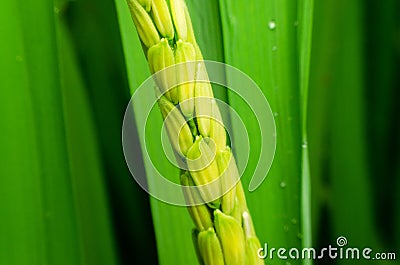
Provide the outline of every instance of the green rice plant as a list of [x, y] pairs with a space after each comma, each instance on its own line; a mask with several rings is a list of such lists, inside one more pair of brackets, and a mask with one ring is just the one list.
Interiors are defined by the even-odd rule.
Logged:
[[[189, 171], [181, 174], [181, 185], [194, 187], [208, 184], [222, 176], [221, 187], [201, 188], [197, 190], [184, 190], [187, 201], [191, 205], [188, 209], [196, 226], [194, 233], [194, 244], [199, 250], [199, 261], [208, 264], [236, 264], [243, 264], [246, 259], [248, 264], [255, 264], [264, 263], [256, 256], [260, 244], [255, 234], [250, 215], [248, 211], [241, 183], [235, 184], [239, 177], [235, 162], [230, 149], [226, 145], [226, 133], [221, 120], [221, 115], [214, 99], [211, 84], [207, 81], [193, 81], [197, 75], [208, 75], [202, 63], [203, 58], [195, 38], [187, 7], [183, 1], [169, 1], [170, 10], [166, 1], [153, 1], [149, 4], [133, 0], [128, 2], [133, 20], [135, 24], [150, 66], [151, 73], [156, 73], [155, 79], [159, 89], [158, 93], [164, 93], [158, 100], [171, 143], [179, 159], [186, 161]], [[221, 188], [228, 192], [220, 197]], [[189, 63], [199, 60], [194, 67]], [[204, 204], [197, 205], [200, 197]], [[146, 9], [150, 5], [150, 14]], [[174, 106], [179, 103], [179, 109]], [[195, 113], [197, 117], [193, 120]]]
[[[253, 79], [269, 102], [275, 118], [277, 146], [274, 162], [263, 184], [255, 192], [248, 189], [263, 142], [257, 136], [257, 125], [244, 101], [232, 91], [213, 84], [212, 97], [223, 101], [245, 118], [249, 137], [243, 137], [237, 120], [221, 108], [224, 126], [230, 130], [228, 139], [220, 141], [219, 154], [208, 174], [194, 172], [195, 164], [183, 172], [163, 160], [157, 165], [167, 179], [183, 183], [182, 200], [202, 203], [185, 207], [170, 205], [150, 196], [135, 184], [125, 163], [120, 139], [122, 119], [129, 97], [152, 74], [146, 59], [156, 62], [161, 49], [172, 48], [173, 62], [191, 59], [193, 41], [179, 41], [188, 25], [178, 19], [183, 15], [176, 9], [170, 17], [170, 3], [157, 0], [138, 0], [158, 32], [147, 41], [157, 43], [150, 55], [138, 37], [125, 0], [41, 0], [16, 0], [0, 2], [0, 217], [0, 263], [10, 265], [41, 264], [134, 264], [139, 263], [169, 265], [195, 264], [199, 256], [206, 263], [234, 263], [243, 259], [243, 250], [227, 257], [233, 246], [244, 250], [245, 230], [248, 263], [253, 264], [261, 261], [253, 254], [260, 246], [267, 249], [312, 246], [318, 249], [335, 244], [338, 236], [347, 237], [349, 247], [371, 247], [374, 252], [395, 252], [396, 261], [368, 261], [374, 264], [398, 264], [398, 250], [400, 245], [400, 183], [399, 78], [396, 73], [400, 60], [398, 0], [317, 1], [307, 0], [252, 0], [186, 0], [197, 44], [204, 58], [232, 65]], [[189, 117], [192, 110], [211, 116], [210, 110], [198, 107], [198, 93], [183, 94], [176, 90], [159, 99], [169, 134], [174, 135], [174, 120], [183, 120], [182, 138], [171, 138], [179, 159], [215, 152], [207, 137], [209, 120]], [[142, 128], [144, 102], [158, 97], [151, 88], [144, 98], [133, 105], [137, 132], [133, 131], [131, 137], [135, 154], [133, 165], [140, 174], [147, 174], [149, 190], [156, 193], [166, 188], [154, 180], [149, 162], [142, 159], [143, 149], [154, 155], [160, 153], [159, 131], [164, 121], [157, 104], [144, 134]], [[206, 182], [221, 173], [234, 156], [239, 169], [245, 169], [236, 190], [242, 189], [251, 213], [236, 211], [237, 193], [230, 192], [222, 199], [202, 200], [217, 191], [198, 189], [198, 183]], [[276, 249], [273, 260], [266, 258], [265, 264], [310, 264], [309, 260], [278, 258]], [[316, 264], [365, 264], [365, 260], [315, 260]], [[218, 74], [225, 80], [229, 89], [236, 84], [238, 77], [222, 69]], [[246, 138], [252, 155], [245, 166], [240, 157]], [[173, 110], [180, 99], [194, 99], [194, 107], [189, 103], [177, 112]], [[139, 146], [144, 137], [152, 139], [144, 146]], [[211, 91], [207, 84], [202, 92], [209, 96]], [[236, 168], [227, 166], [229, 173]], [[253, 236], [252, 222], [257, 235]]]
[[[302, 90], [303, 99], [298, 101], [295, 105], [291, 105], [286, 102], [287, 98], [291, 98], [296, 98], [300, 93], [300, 89], [297, 85], [297, 76], [296, 65], [299, 64], [302, 68], [302, 89], [306, 89], [308, 77], [308, 73], [306, 69], [308, 67], [309, 53], [302, 53], [301, 60], [297, 55], [297, 48], [301, 51], [309, 49], [311, 28], [309, 26], [311, 22], [310, 12], [312, 12], [312, 2], [308, 1], [304, 1], [300, 6], [297, 14], [287, 3], [276, 9], [271, 7], [261, 6], [257, 7], [264, 12], [273, 11], [266, 17], [271, 17], [271, 22], [279, 22], [280, 28], [276, 28], [258, 27], [256, 20], [266, 16], [262, 13], [254, 17], [252, 11], [255, 7], [252, 3], [241, 9], [239, 4], [235, 9], [221, 1], [221, 10], [217, 5], [217, 11], [221, 12], [222, 28], [224, 43], [230, 43], [225, 46], [224, 55], [227, 59], [227, 62], [232, 63], [232, 59], [243, 58], [242, 62], [248, 62], [250, 63], [258, 58], [275, 58], [275, 54], [279, 54], [286, 59], [274, 61], [290, 70], [288, 71], [267, 72], [267, 76], [272, 76], [276, 78], [278, 72], [282, 74], [279, 82], [288, 82], [290, 79], [293, 85], [288, 86], [282, 83], [282, 88], [287, 89], [287, 97], [282, 97], [281, 101], [283, 105], [275, 105], [275, 110], [283, 110], [283, 116], [289, 116], [290, 120], [283, 120], [278, 123], [279, 126], [286, 126], [286, 130], [282, 130], [277, 133], [283, 138], [281, 143], [289, 150], [295, 150], [294, 153], [278, 151], [279, 157], [278, 161], [286, 161], [286, 164], [282, 167], [273, 166], [269, 181], [269, 189], [272, 191], [267, 191], [262, 187], [256, 192], [258, 196], [250, 197], [253, 201], [249, 204], [257, 210], [254, 212], [252, 207], [252, 213], [259, 216], [255, 220], [260, 220], [262, 229], [256, 229], [262, 234], [261, 238], [273, 245], [284, 245], [300, 246], [304, 243], [309, 246], [311, 236], [310, 223], [308, 223], [309, 206], [308, 195], [307, 157], [307, 153], [301, 154], [302, 146], [300, 122], [299, 108], [305, 104], [307, 90]], [[176, 231], [181, 231], [189, 226], [184, 216], [182, 210], [178, 207], [164, 204], [152, 199], [152, 209], [155, 226], [158, 249], [161, 264], [168, 264], [174, 256], [174, 263], [185, 263], [190, 262], [195, 258], [189, 254], [194, 250], [188, 250], [187, 255], [183, 255], [190, 243], [187, 241], [190, 235], [184, 235], [177, 240], [180, 246], [179, 250], [171, 245], [171, 242], [166, 240], [167, 234], [171, 235]], [[140, 58], [131, 51], [134, 49], [141, 49], [140, 44], [135, 37], [133, 30], [126, 26], [128, 22], [126, 8], [118, 1], [116, 1], [120, 22], [121, 32], [124, 40], [123, 44], [124, 46], [129, 78], [145, 77], [141, 71], [143, 64], [138, 67], [138, 60], [144, 60], [144, 57]], [[246, 34], [258, 33], [255, 31], [249, 31], [245, 28], [241, 29], [239, 28], [248, 25], [252, 25], [247, 28], [259, 28], [258, 36], [263, 36], [266, 30], [268, 36], [276, 32], [283, 34], [281, 44], [290, 43], [289, 47], [279, 46], [281, 51], [277, 52], [273, 45], [270, 50], [264, 49], [265, 43], [260, 43], [255, 50], [253, 46], [243, 47], [248, 44], [257, 45], [257, 43], [247, 41]], [[215, 20], [215, 12], [210, 13], [214, 15], [208, 15], [203, 8], [208, 7], [210, 2], [206, 1], [202, 5], [198, 4], [194, 1], [188, 1], [188, 6], [192, 8], [193, 13], [208, 17]], [[255, 75], [257, 83], [261, 83], [264, 88], [263, 92], [268, 95], [269, 91], [273, 91], [274, 86], [265, 86], [265, 80], [260, 77], [265, 75], [259, 70], [264, 68], [255, 68], [247, 68], [253, 78]], [[242, 34], [238, 35], [236, 34], [230, 35], [230, 26], [226, 24], [224, 19], [225, 14], [229, 14], [229, 20], [233, 17], [237, 21], [239, 17], [242, 24], [234, 24]], [[299, 178], [299, 171], [302, 167], [306, 168], [302, 178], [304, 181], [303, 187], [305, 194], [303, 200], [303, 205], [304, 211], [300, 211], [300, 207], [301, 201], [299, 197], [301, 193]], [[241, 56], [230, 56], [234, 54], [243, 54], [243, 51], [250, 50], [257, 52], [264, 50], [268, 55], [259, 56], [259, 54], [249, 57], [248, 54]], [[166, 164], [162, 171], [177, 175], [178, 172]], [[134, 112], [138, 114], [136, 117], [140, 117], [140, 102], [134, 106]], [[140, 83], [131, 79], [131, 89], [135, 89]], [[170, 220], [181, 220], [181, 226], [176, 230], [176, 224]], [[230, 104], [237, 107], [239, 103], [235, 102], [235, 98], [229, 98]], [[194, 29], [196, 32], [196, 26], [200, 27], [202, 23], [198, 20], [194, 25]], [[248, 184], [249, 176], [245, 174], [242, 179]], [[299, 163], [301, 155], [305, 157], [303, 166]], [[157, 184], [153, 183], [149, 187], [157, 190]], [[265, 212], [265, 201], [267, 198], [267, 203], [268, 213]], [[281, 12], [282, 18], [276, 15], [276, 10]], [[298, 38], [302, 45], [297, 46], [296, 41]], [[231, 36], [240, 37], [240, 39], [234, 39], [230, 40]], [[297, 33], [298, 28], [304, 29], [301, 33]], [[241, 47], [235, 46], [235, 43], [242, 43]], [[257, 151], [257, 145], [256, 143], [253, 150]], [[287, 11], [292, 16], [286, 17]], [[293, 163], [293, 166], [288, 167], [288, 163]], [[274, 261], [273, 262], [278, 264], [283, 261]], [[300, 22], [298, 18], [299, 14], [302, 17]], [[290, 38], [287, 42], [287, 34], [289, 34]], [[282, 230], [277, 230], [276, 227], [281, 227]], [[301, 212], [305, 212], [302, 219]], [[215, 45], [210, 47], [215, 50]], [[289, 115], [284, 114], [289, 110]], [[293, 76], [296, 78], [290, 78], [287, 76]], [[208, 19], [203, 19], [203, 21], [208, 21]], [[156, 37], [148, 39], [158, 39]], [[155, 133], [153, 137], [158, 137]], [[152, 146], [156, 149], [160, 147]], [[164, 228], [169, 226], [169, 230]], [[140, 29], [137, 33], [141, 34]], [[218, 35], [217, 31], [213, 34]], [[282, 175], [286, 178], [281, 179]], [[236, 51], [231, 53], [232, 50]]]

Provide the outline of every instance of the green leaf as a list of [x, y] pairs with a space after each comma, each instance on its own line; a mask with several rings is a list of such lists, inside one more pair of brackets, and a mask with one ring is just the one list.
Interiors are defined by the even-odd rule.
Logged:
[[[1, 255], [1, 260], [9, 264], [79, 264], [81, 260], [80, 243], [71, 184], [61, 96], [53, 13], [48, 11], [53, 9], [51, 1], [41, 1], [40, 3], [14, 1], [1, 3], [2, 16], [2, 36], [7, 36], [15, 42], [2, 42], [1, 52], [5, 62], [1, 64], [2, 82], [1, 96], [2, 100], [1, 109], [7, 123], [2, 122], [2, 160], [4, 164], [1, 168], [1, 193], [4, 201], [9, 201], [2, 211], [1, 232], [3, 245]], [[10, 247], [14, 251], [7, 251]]]
[[[116, 264], [104, 187], [95, 141], [93, 137], [94, 133], [80, 80], [72, 56], [72, 51], [64, 31], [58, 27], [54, 15], [55, 10], [53, 1], [46, 0], [41, 2], [27, 1], [1, 2], [0, 31], [6, 41], [0, 43], [1, 64], [0, 93], [2, 101], [0, 108], [3, 118], [0, 123], [2, 134], [0, 141], [2, 166], [0, 170], [0, 195], [2, 199], [0, 229], [0, 260], [6, 264]], [[66, 46], [58, 46], [60, 39]]]
[[103, 171], [100, 158], [100, 152], [96, 130], [85, 87], [77, 67], [77, 63], [70, 38], [63, 22], [57, 22], [58, 43], [59, 57], [60, 81], [62, 94], [68, 155], [70, 168], [71, 182], [75, 203], [75, 210], [77, 214], [77, 220], [80, 237], [83, 260], [83, 264], [116, 264], [116, 257], [114, 251], [114, 241], [112, 233], [108, 202], [108, 198]]
[[[320, 231], [319, 239], [325, 243], [329, 235], [329, 242], [335, 242], [338, 236], [345, 236], [351, 246], [362, 246], [367, 245], [373, 247], [379, 246], [379, 240], [376, 235], [373, 219], [371, 188], [366, 157], [368, 149], [366, 135], [365, 117], [364, 62], [362, 46], [363, 41], [362, 16], [363, 5], [362, 1], [326, 1], [316, 3], [315, 34], [312, 59], [310, 93], [310, 115], [309, 132], [310, 139], [313, 182], [316, 191], [313, 195], [316, 201], [320, 201], [319, 205], [314, 205], [315, 212], [314, 221], [320, 221], [319, 227], [314, 225], [314, 231]], [[331, 222], [327, 224], [323, 222], [321, 218], [329, 218]], [[336, 20], [339, 14], [343, 19]], [[339, 261], [340, 264], [346, 264], [346, 261]]]
[[[308, 112], [308, 98], [311, 52], [314, 4], [314, 0], [301, 0], [298, 8], [299, 26], [298, 33], [299, 75], [300, 97], [300, 102], [302, 126], [302, 175], [301, 192], [302, 220], [303, 242], [303, 247], [312, 247], [312, 241], [311, 194], [311, 181], [309, 159], [308, 134], [307, 120]], [[312, 264], [311, 260], [305, 259], [303, 263], [306, 264]]]
[[[369, 181], [366, 154], [367, 149], [366, 142], [364, 106], [363, 52], [360, 48], [364, 37], [362, 33], [362, 1], [336, 1], [336, 15], [341, 14], [344, 18], [334, 27], [340, 30], [340, 41], [337, 45], [335, 57], [335, 64], [333, 70], [332, 91], [331, 122], [332, 128], [330, 141], [331, 147], [331, 158], [330, 163], [332, 187], [331, 209], [334, 217], [333, 224], [333, 236], [344, 234], [352, 245], [377, 244], [372, 221], [373, 215], [370, 207], [371, 203], [371, 189]], [[350, 217], [353, 222], [348, 222]]]
[[332, 74], [332, 67], [335, 57], [331, 51], [336, 49], [335, 35], [332, 35], [336, 27], [334, 1], [327, 1], [323, 4], [319, 3], [315, 4], [313, 40], [310, 73], [309, 107], [308, 116], [308, 130], [311, 178], [312, 186], [312, 218], [314, 242], [318, 242], [318, 237], [327, 225], [322, 223], [321, 218], [325, 206], [327, 202], [327, 193], [325, 185], [327, 168], [326, 164], [329, 158], [329, 148], [328, 139], [330, 131], [330, 125], [329, 112], [331, 107], [330, 100], [330, 93], [333, 89], [331, 83], [334, 78]]
[[[298, 5], [290, 1], [267, 1], [247, 2], [243, 1], [232, 3], [228, 1], [221, 0], [221, 8], [226, 62], [238, 68], [255, 80], [268, 100], [274, 113], [277, 130], [277, 149], [272, 167], [263, 185], [253, 193], [247, 193], [248, 202], [260, 241], [271, 247], [283, 246], [300, 247], [304, 244], [311, 245], [311, 240], [309, 197], [309, 181], [307, 152], [302, 153], [302, 140], [307, 140], [305, 129], [307, 101], [308, 74], [310, 51], [312, 16], [312, 1], [305, 1]], [[231, 93], [228, 102], [236, 109], [241, 108], [240, 104]], [[251, 152], [259, 152], [260, 142], [254, 141], [250, 143]], [[246, 188], [251, 174], [245, 174], [242, 179]], [[251, 132], [257, 129], [257, 124], [253, 123], [247, 129]], [[285, 260], [268, 260], [274, 264], [284, 264]], [[250, 160], [248, 167], [254, 169], [256, 161]], [[232, 143], [240, 150], [240, 141]], [[228, 83], [236, 77], [228, 76]], [[294, 261], [295, 265], [302, 261]]]
[[[121, 143], [121, 133], [122, 119], [130, 96], [120, 35], [115, 4], [113, 0], [108, 0], [100, 5], [94, 5], [92, 0], [83, 0], [78, 2], [70, 2], [66, 11], [66, 16], [68, 27], [80, 64], [81, 71], [84, 77], [88, 99], [91, 105], [94, 118], [103, 168], [105, 168], [105, 175], [113, 219], [113, 226], [115, 233], [115, 239], [118, 243], [118, 251], [122, 263], [134, 264], [142, 262], [143, 256], [147, 256], [147, 261], [152, 264], [157, 263], [155, 240], [148, 195], [140, 186], [136, 185], [130, 173], [125, 161]], [[139, 154], [137, 164], [137, 170], [143, 172], [144, 167]], [[132, 134], [132, 139], [138, 139], [137, 134]], [[140, 257], [135, 253], [141, 253]]]
[[[399, 110], [398, 93], [399, 81], [397, 71], [399, 56], [398, 47], [392, 36], [398, 36], [399, 19], [398, 15], [399, 3], [394, 0], [386, 0], [385, 4], [368, 1], [365, 8], [365, 12], [363, 16], [364, 28], [366, 24], [368, 29], [365, 35], [365, 51], [366, 61], [364, 68], [367, 79], [365, 86], [366, 101], [365, 114], [368, 119], [366, 123], [366, 135], [368, 139], [368, 164], [370, 171], [371, 185], [377, 202], [373, 205], [376, 216], [386, 216], [388, 212], [400, 212], [398, 201], [393, 195], [398, 193], [396, 185], [392, 185], [393, 179], [397, 179], [394, 174], [400, 153], [398, 148], [394, 148], [395, 143], [399, 141], [400, 129], [397, 122]], [[396, 238], [393, 233], [399, 225], [395, 218], [376, 218], [376, 229], [382, 239], [388, 243], [394, 242]]]

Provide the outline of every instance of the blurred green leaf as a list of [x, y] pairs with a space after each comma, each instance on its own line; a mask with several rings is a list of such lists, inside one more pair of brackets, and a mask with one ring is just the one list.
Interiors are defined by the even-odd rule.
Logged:
[[116, 257], [114, 251], [114, 238], [112, 234], [112, 225], [110, 219], [107, 190], [105, 187], [103, 169], [100, 158], [100, 151], [95, 127], [86, 89], [82, 81], [74, 52], [72, 48], [71, 41], [63, 21], [58, 20], [57, 26], [58, 40], [59, 59], [60, 79], [61, 83], [68, 154], [70, 165], [71, 181], [74, 194], [76, 212], [84, 264], [116, 264]]
[[[337, 43], [332, 39], [336, 36], [331, 34], [336, 28], [335, 20], [334, 1], [325, 1], [323, 4], [319, 2], [315, 4], [313, 41], [310, 70], [310, 84], [309, 97], [308, 120], [308, 128], [310, 159], [310, 167], [312, 186], [312, 218], [314, 242], [318, 243], [318, 235], [326, 237], [323, 231], [326, 231], [329, 224], [325, 220], [321, 220], [322, 208], [326, 206], [328, 193], [326, 185], [327, 173], [327, 164], [329, 157], [329, 145], [328, 140], [330, 129], [329, 111], [331, 107], [330, 96], [332, 89], [331, 83], [333, 78], [331, 69], [335, 58], [334, 52], [336, 49]], [[328, 244], [329, 242], [323, 242]]]
[[[123, 264], [132, 264], [140, 263], [143, 259], [143, 255], [147, 257], [148, 263], [155, 264], [157, 260], [154, 231], [151, 216], [150, 205], [148, 194], [136, 184], [129, 171], [124, 158], [121, 141], [121, 130], [124, 113], [130, 97], [123, 53], [115, 4], [113, 0], [108, 0], [96, 5], [93, 0], [82, 0], [77, 2], [70, 2], [65, 12], [68, 28], [71, 33], [72, 39], [79, 61], [80, 70], [84, 76], [84, 80], [87, 92], [88, 100], [92, 108], [102, 162], [104, 168], [107, 187], [113, 219], [113, 226], [120, 259]], [[140, 149], [136, 165], [138, 171], [144, 172], [143, 162], [140, 158]], [[132, 133], [133, 140], [138, 141], [137, 133]]]
[[[366, 136], [365, 116], [364, 64], [362, 45], [364, 36], [362, 29], [362, 11], [363, 3], [359, 1], [328, 1], [316, 3], [315, 12], [315, 37], [313, 45], [310, 98], [310, 121], [309, 125], [313, 182], [316, 192], [312, 193], [317, 202], [314, 206], [314, 221], [321, 223], [314, 230], [324, 245], [335, 242], [337, 237], [344, 235], [352, 246], [362, 246], [367, 245], [373, 247], [379, 246], [379, 241], [374, 228], [371, 190], [368, 173], [369, 169], [366, 158], [368, 148]], [[345, 260], [338, 263], [346, 264]], [[343, 19], [337, 20], [338, 15]]]
[[374, 190], [372, 207], [374, 207], [377, 231], [383, 240], [392, 245], [395, 240], [394, 232], [399, 223], [393, 218], [379, 218], [390, 212], [400, 211], [400, 206], [396, 205], [396, 185], [390, 185], [395, 176], [391, 173], [396, 171], [397, 159], [400, 150], [393, 147], [399, 138], [399, 122], [394, 122], [398, 117], [399, 110], [398, 105], [399, 95], [398, 67], [400, 54], [396, 52], [395, 36], [400, 36], [398, 32], [400, 23], [397, 14], [400, 6], [397, 0], [388, 0], [383, 4], [367, 1], [363, 23], [369, 25], [369, 29], [365, 37], [365, 45], [364, 56], [367, 62], [364, 67], [366, 72], [367, 81], [365, 85], [366, 99], [364, 109], [366, 118], [366, 135], [368, 139], [368, 164], [371, 171], [369, 175]]
[[367, 146], [365, 130], [364, 99], [363, 64], [362, 49], [360, 49], [363, 38], [361, 26], [362, 20], [362, 1], [335, 1], [335, 8], [336, 16], [339, 14], [345, 18], [335, 23], [335, 29], [340, 34], [335, 34], [336, 45], [332, 77], [330, 120], [331, 127], [330, 138], [330, 178], [332, 193], [329, 201], [332, 212], [332, 240], [341, 235], [346, 236], [351, 245], [377, 244], [374, 232], [372, 209], [368, 206], [372, 203], [369, 194], [371, 193], [366, 156]]
[[[0, 260], [5, 264], [115, 264], [113, 241], [108, 220], [108, 212], [101, 169], [98, 159], [95, 137], [79, 77], [74, 67], [72, 51], [68, 45], [68, 39], [56, 21], [54, 12], [58, 13], [61, 9], [55, 8], [51, 0], [38, 2], [32, 1], [1, 2], [1, 35], [10, 41], [0, 43], [1, 63], [0, 93], [2, 101], [0, 109], [4, 118], [0, 123], [2, 134], [0, 141], [2, 149], [0, 173], [1, 177], [0, 192], [2, 201], [1, 208], [0, 235]], [[61, 39], [65, 46], [58, 45]]]

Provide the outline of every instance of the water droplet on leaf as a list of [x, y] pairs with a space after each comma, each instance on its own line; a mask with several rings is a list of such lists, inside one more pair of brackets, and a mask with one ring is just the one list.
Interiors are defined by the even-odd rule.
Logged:
[[270, 30], [274, 30], [276, 27], [276, 22], [273, 20], [272, 20], [268, 22], [268, 27]]

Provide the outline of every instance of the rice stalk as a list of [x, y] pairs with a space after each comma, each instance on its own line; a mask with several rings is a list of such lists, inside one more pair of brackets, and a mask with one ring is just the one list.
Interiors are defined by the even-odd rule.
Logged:
[[[158, 104], [161, 111], [171, 144], [178, 160], [184, 163], [187, 170], [182, 170], [180, 180], [188, 206], [188, 211], [195, 225], [193, 237], [199, 264], [225, 264], [229, 265], [244, 264], [265, 264], [256, 254], [260, 246], [246, 202], [236, 163], [231, 150], [227, 143], [226, 133], [218, 106], [214, 98], [212, 89], [207, 74], [201, 51], [196, 41], [187, 7], [183, 0], [153, 0], [149, 8], [147, 1], [129, 0], [127, 2], [152, 74], [157, 85]], [[206, 185], [212, 183], [217, 185]]]

